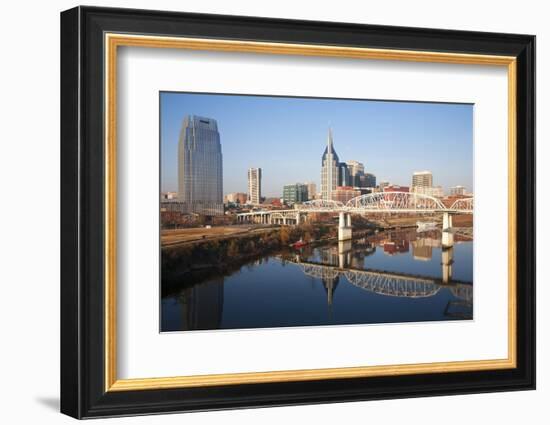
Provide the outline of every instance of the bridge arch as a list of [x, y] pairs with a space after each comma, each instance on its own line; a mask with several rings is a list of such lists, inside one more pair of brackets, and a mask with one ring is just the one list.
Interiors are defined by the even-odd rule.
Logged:
[[341, 202], [333, 200], [328, 200], [316, 199], [318, 200], [313, 200], [305, 202], [299, 205], [297, 209], [302, 210], [316, 210], [314, 211], [324, 210], [332, 212], [336, 210], [340, 210], [344, 208], [344, 204]]
[[380, 273], [364, 272], [352, 270], [345, 270], [345, 276], [349, 282], [358, 287], [381, 295], [409, 298], [420, 298], [431, 297], [439, 292], [440, 286], [435, 283], [425, 280], [413, 277], [409, 278], [404, 278]]
[[461, 198], [463, 199], [458, 199], [451, 205], [450, 209], [459, 211], [472, 212], [474, 207], [474, 198]]
[[344, 207], [351, 209], [370, 210], [395, 212], [406, 211], [430, 212], [437, 211], [443, 211], [447, 209], [441, 201], [434, 197], [427, 195], [411, 192], [377, 192], [356, 197], [348, 201]]

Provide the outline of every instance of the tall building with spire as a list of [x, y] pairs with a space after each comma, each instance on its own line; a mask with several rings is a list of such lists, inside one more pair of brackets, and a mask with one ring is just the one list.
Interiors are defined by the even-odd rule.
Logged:
[[329, 127], [327, 142], [327, 146], [322, 156], [321, 181], [321, 196], [323, 200], [331, 200], [333, 191], [335, 190], [338, 185], [339, 177], [339, 169], [340, 165], [338, 156], [333, 146], [333, 138], [332, 131]]

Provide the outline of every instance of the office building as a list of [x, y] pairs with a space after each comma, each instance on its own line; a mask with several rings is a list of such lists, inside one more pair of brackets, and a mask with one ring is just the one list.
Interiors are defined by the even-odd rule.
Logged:
[[287, 204], [291, 204], [300, 203], [304, 202], [308, 200], [308, 188], [306, 184], [298, 183], [293, 184], [285, 185], [283, 189], [283, 202]]
[[306, 184], [308, 193], [308, 200], [313, 200], [316, 198], [317, 194], [317, 187], [315, 183], [309, 182], [304, 183]]
[[341, 161], [338, 165], [338, 181], [337, 185], [340, 186], [347, 186], [351, 185], [351, 178], [349, 170], [347, 164]]
[[249, 168], [248, 173], [248, 203], [255, 205], [259, 205], [261, 202], [261, 188], [262, 172], [261, 168]]
[[458, 185], [457, 186], [451, 187], [450, 190], [450, 195], [453, 196], [462, 196], [466, 195], [466, 189], [464, 186]]
[[422, 171], [418, 172], [414, 172], [412, 178], [412, 192], [422, 192], [423, 188], [428, 188], [433, 186], [433, 177], [431, 171]]
[[356, 160], [351, 160], [346, 162], [350, 177], [349, 182], [348, 182], [350, 186], [361, 187], [361, 177], [364, 176], [364, 165]]
[[197, 213], [210, 216], [217, 215], [223, 215], [222, 172], [222, 156], [220, 138], [216, 120], [197, 116], [186, 116], [183, 121], [178, 144], [178, 197], [187, 212]]
[[339, 171], [340, 165], [338, 156], [333, 146], [333, 140], [332, 131], [330, 128], [327, 139], [327, 146], [322, 156], [321, 183], [321, 196], [323, 200], [328, 200], [332, 199], [332, 192], [337, 188], [340, 173]]
[[372, 188], [376, 187], [376, 177], [374, 174], [370, 173], [365, 173], [364, 175], [360, 176], [360, 183], [359, 187], [364, 188]]

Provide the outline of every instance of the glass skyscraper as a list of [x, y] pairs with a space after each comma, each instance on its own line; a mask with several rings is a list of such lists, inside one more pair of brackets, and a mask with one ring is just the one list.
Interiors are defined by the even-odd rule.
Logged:
[[361, 178], [364, 174], [364, 164], [360, 162], [353, 160], [349, 160], [351, 161], [347, 161], [347, 166], [349, 170], [350, 174], [350, 186], [359, 187], [361, 186]]
[[222, 156], [220, 138], [216, 120], [197, 116], [185, 116], [178, 142], [178, 197], [187, 212], [197, 213], [207, 215], [223, 215], [222, 170]]
[[374, 174], [370, 173], [365, 173], [364, 176], [364, 184], [361, 186], [364, 187], [372, 188], [376, 187], [376, 177]]

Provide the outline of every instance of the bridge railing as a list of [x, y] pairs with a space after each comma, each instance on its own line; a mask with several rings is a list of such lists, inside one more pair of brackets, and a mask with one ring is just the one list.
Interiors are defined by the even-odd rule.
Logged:
[[[383, 295], [390, 296], [410, 298], [419, 298], [430, 297], [438, 293], [442, 287], [435, 279], [417, 276], [402, 276], [387, 272], [376, 272], [364, 270], [346, 269], [337, 269], [333, 267], [320, 264], [304, 263], [297, 261], [290, 261], [302, 269], [303, 273], [311, 277], [322, 280], [332, 280], [337, 278], [342, 275], [353, 285], [366, 290]], [[473, 288], [471, 284], [463, 283], [456, 283], [449, 287], [455, 297], [471, 302], [472, 298]]]
[[311, 200], [298, 205], [296, 205], [296, 209], [306, 211], [313, 210], [317, 211], [322, 210], [332, 211], [343, 210], [346, 206], [341, 202], [333, 200]]
[[446, 210], [447, 209], [439, 199], [427, 195], [411, 192], [378, 192], [359, 196], [346, 202], [346, 207], [350, 209], [376, 210], [391, 211], [407, 210], [430, 211]]
[[255, 215], [260, 214], [283, 214], [287, 215], [297, 212], [355, 212], [359, 213], [366, 212], [378, 212], [382, 213], [387, 212], [420, 212], [462, 212], [470, 214], [473, 213], [474, 199], [470, 198], [458, 199], [449, 207], [445, 206], [440, 199], [427, 195], [411, 192], [379, 192], [362, 195], [354, 198], [345, 203], [333, 200], [313, 200], [295, 205], [294, 210], [273, 210], [259, 211], [239, 214], [239, 216]]
[[474, 207], [474, 198], [464, 198], [462, 199], [458, 199], [452, 204], [450, 208], [451, 210], [466, 211], [473, 211]]

